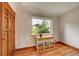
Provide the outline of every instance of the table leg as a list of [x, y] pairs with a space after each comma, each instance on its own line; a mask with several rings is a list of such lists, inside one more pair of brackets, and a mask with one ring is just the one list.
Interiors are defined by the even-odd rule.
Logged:
[[45, 51], [45, 43], [43, 41], [43, 51]]
[[38, 51], [38, 43], [36, 47], [37, 49], [37, 53]]
[[50, 41], [48, 41], [49, 49], [50, 47]]

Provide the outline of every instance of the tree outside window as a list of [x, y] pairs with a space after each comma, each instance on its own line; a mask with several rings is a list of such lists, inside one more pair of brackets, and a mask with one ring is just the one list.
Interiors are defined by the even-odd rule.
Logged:
[[33, 26], [32, 24], [32, 33], [33, 35], [46, 33], [50, 33], [51, 32], [50, 25], [50, 20], [43, 20], [37, 19], [33, 19], [32, 22]]

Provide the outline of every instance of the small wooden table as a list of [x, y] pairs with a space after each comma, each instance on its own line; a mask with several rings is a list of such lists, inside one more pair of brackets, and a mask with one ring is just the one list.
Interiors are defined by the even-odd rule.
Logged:
[[[38, 52], [38, 47], [39, 43], [42, 43], [43, 45], [43, 50], [45, 50], [45, 43], [46, 41], [49, 45], [49, 49], [50, 47], [50, 42], [52, 39], [55, 40], [54, 36], [50, 35], [46, 36], [41, 36], [43, 37], [37, 36], [36, 39], [37, 50]], [[54, 41], [54, 45], [55, 47], [55, 43]]]

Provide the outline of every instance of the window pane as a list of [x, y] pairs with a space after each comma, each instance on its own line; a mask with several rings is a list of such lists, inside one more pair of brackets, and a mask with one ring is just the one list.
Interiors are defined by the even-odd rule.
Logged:
[[51, 22], [48, 18], [48, 20], [42, 19], [33, 18], [32, 21], [32, 34], [34, 35], [42, 33], [42, 34], [47, 33], [51, 33]]

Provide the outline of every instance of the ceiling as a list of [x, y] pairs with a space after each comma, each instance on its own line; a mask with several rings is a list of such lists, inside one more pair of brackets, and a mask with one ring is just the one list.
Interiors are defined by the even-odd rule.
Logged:
[[79, 7], [79, 2], [17, 2], [19, 8], [23, 9], [27, 11], [31, 14], [36, 15], [59, 15], [69, 11], [78, 7]]

